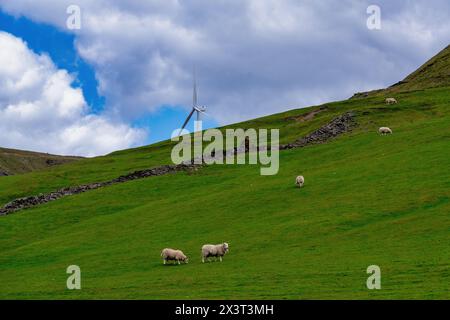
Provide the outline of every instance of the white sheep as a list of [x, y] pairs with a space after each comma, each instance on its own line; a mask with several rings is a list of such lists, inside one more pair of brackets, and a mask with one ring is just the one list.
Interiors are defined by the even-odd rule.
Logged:
[[388, 127], [380, 127], [378, 131], [381, 135], [390, 134], [392, 134], [392, 130]]
[[169, 248], [164, 248], [161, 253], [161, 257], [163, 258], [163, 262], [165, 265], [167, 261], [176, 261], [179, 265], [181, 260], [183, 262], [185, 263], [188, 263], [188, 257], [180, 250], [173, 249]]
[[394, 98], [386, 98], [385, 101], [386, 104], [396, 104], [397, 102], [398, 101]]
[[303, 176], [301, 175], [299, 176], [297, 176], [295, 182], [296, 186], [297, 184], [300, 189], [304, 184], [305, 180]]
[[228, 252], [229, 248], [229, 247], [228, 243], [223, 243], [221, 244], [214, 245], [208, 244], [203, 245], [201, 250], [202, 252], [202, 262], [204, 263], [206, 258], [213, 257], [217, 258], [218, 256], [220, 260], [222, 263], [222, 257]]

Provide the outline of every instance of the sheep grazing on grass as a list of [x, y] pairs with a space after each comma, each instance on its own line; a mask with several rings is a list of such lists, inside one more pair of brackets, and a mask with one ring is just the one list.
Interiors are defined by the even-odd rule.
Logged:
[[296, 186], [297, 184], [300, 189], [304, 184], [305, 180], [303, 176], [299, 175], [301, 176], [297, 176], [295, 182]]
[[169, 248], [164, 248], [161, 253], [161, 257], [163, 258], [163, 262], [165, 265], [167, 261], [176, 261], [179, 265], [181, 260], [183, 263], [188, 263], [188, 259], [186, 255], [180, 250], [171, 249]]
[[396, 104], [397, 102], [398, 101], [394, 98], [386, 98], [385, 101], [386, 104]]
[[392, 130], [388, 127], [380, 127], [379, 130], [378, 130], [381, 135], [390, 134], [392, 134]]
[[228, 243], [224, 243], [215, 245], [207, 244], [202, 246], [202, 262], [204, 263], [206, 258], [207, 259], [211, 257], [216, 257], [214, 258], [220, 257], [219, 258], [222, 263], [222, 257], [228, 252], [229, 248], [229, 247]]

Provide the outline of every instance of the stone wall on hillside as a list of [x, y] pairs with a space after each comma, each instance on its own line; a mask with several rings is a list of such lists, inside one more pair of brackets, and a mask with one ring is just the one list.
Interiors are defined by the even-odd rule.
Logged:
[[[197, 170], [203, 164], [195, 164], [194, 159], [185, 163], [177, 165], [165, 165], [149, 169], [136, 171], [105, 182], [100, 182], [64, 188], [53, 192], [20, 198], [12, 201], [0, 208], [0, 215], [6, 215], [16, 211], [39, 205], [56, 200], [62, 197], [81, 193], [110, 185], [153, 176], [159, 176], [180, 171], [188, 171]], [[342, 134], [352, 130], [356, 125], [355, 116], [353, 112], [347, 112], [335, 118], [330, 122], [304, 137], [297, 140], [292, 143], [280, 146], [280, 150], [304, 147], [311, 144], [317, 144], [324, 143]], [[250, 149], [260, 151], [265, 150], [265, 147], [257, 148], [251, 148], [247, 139], [241, 146], [224, 152], [224, 157], [232, 156], [236, 154], [249, 152]]]

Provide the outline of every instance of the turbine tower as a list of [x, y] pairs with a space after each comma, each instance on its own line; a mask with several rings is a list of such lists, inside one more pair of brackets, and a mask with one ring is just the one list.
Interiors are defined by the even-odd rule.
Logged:
[[179, 135], [181, 135], [181, 133], [186, 126], [189, 121], [194, 113], [195, 112], [196, 113], [196, 117], [197, 125], [195, 129], [195, 131], [199, 131], [201, 129], [197, 127], [200, 120], [200, 115], [202, 114], [206, 114], [206, 107], [198, 105], [197, 93], [197, 89], [196, 74], [194, 69], [193, 89], [193, 100], [192, 109], [182, 126], [180, 130]]

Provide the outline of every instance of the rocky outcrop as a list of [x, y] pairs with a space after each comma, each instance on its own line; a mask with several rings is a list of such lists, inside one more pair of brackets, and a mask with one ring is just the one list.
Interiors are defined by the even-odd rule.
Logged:
[[10, 202], [0, 209], [0, 215], [5, 215], [13, 212], [49, 202], [67, 196], [77, 194], [107, 186], [114, 184], [121, 183], [137, 179], [145, 178], [153, 176], [159, 176], [175, 172], [189, 170], [195, 170], [200, 165], [190, 164], [181, 164], [179, 165], [166, 165], [149, 169], [137, 171], [117, 178], [109, 181], [64, 188], [50, 193], [16, 199]]
[[352, 130], [352, 128], [356, 126], [356, 122], [354, 119], [355, 116], [353, 112], [347, 112], [333, 119], [332, 121], [311, 133], [306, 136], [295, 141], [295, 142], [280, 146], [280, 150], [302, 147], [312, 144], [318, 144], [327, 142], [327, 141]]
[[[324, 143], [344, 133], [351, 131], [356, 125], [355, 116], [354, 112], [349, 111], [335, 118], [330, 122], [310, 134], [295, 141], [289, 144], [279, 146], [279, 150], [282, 150], [303, 147], [312, 144], [319, 144]], [[248, 153], [249, 151], [256, 152], [262, 152], [267, 150], [267, 146], [255, 146], [251, 145], [247, 136], [244, 142], [238, 147], [228, 150], [223, 150], [223, 159], [242, 153]], [[215, 150], [209, 155], [205, 156], [202, 158], [196, 158], [192, 161], [199, 164], [202, 160], [207, 161], [213, 159], [215, 156]], [[315, 114], [316, 114], [327, 109], [318, 109]]]
[[0, 176], [8, 176], [9, 174], [5, 171], [0, 170]]
[[52, 166], [59, 165], [64, 163], [64, 161], [56, 159], [46, 159], [45, 162], [47, 166]]

